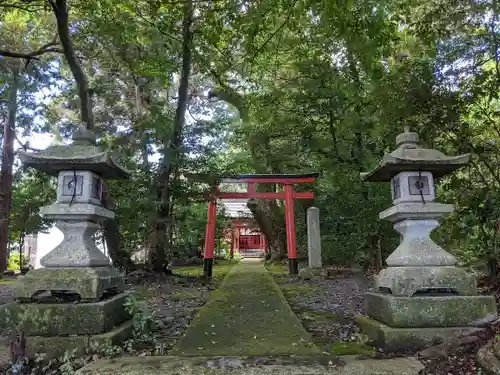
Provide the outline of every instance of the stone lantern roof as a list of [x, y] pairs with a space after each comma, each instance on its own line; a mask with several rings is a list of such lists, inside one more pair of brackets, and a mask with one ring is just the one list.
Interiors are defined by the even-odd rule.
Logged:
[[57, 176], [60, 171], [69, 170], [83, 170], [92, 171], [98, 174], [105, 179], [127, 179], [131, 173], [118, 164], [110, 153], [101, 149], [96, 143], [96, 135], [91, 131], [81, 126], [74, 132], [72, 137], [73, 143], [70, 145], [60, 145], [52, 146], [40, 152], [20, 152], [20, 158], [24, 165], [28, 166], [46, 173], [53, 176]]
[[376, 168], [369, 172], [360, 174], [363, 180], [373, 182], [383, 182], [390, 181], [393, 176], [401, 172], [418, 171], [424, 171], [431, 172], [434, 177], [441, 177], [450, 173], [460, 168], [468, 163], [470, 158], [470, 154], [466, 154], [457, 156], [447, 156], [435, 149], [428, 149], [420, 147], [418, 134], [410, 131], [406, 131], [396, 137], [397, 150], [385, 155]]

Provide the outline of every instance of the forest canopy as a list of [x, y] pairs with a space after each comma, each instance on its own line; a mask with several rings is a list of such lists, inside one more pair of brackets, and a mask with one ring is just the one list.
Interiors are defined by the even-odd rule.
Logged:
[[[100, 144], [121, 156], [120, 162], [133, 173], [128, 181], [106, 183], [106, 206], [116, 209], [117, 219], [106, 223], [102, 232], [115, 265], [129, 268], [133, 252], [146, 250], [151, 268], [160, 271], [168, 259], [198, 250], [205, 234], [207, 184], [198, 184], [184, 177], [189, 174], [224, 175], [243, 173], [320, 173], [315, 185], [299, 187], [315, 192], [315, 205], [320, 209], [324, 261], [336, 264], [359, 264], [376, 268], [400, 240], [390, 224], [379, 220], [377, 213], [390, 206], [390, 184], [362, 184], [358, 174], [375, 166], [384, 154], [395, 149], [395, 137], [407, 127], [419, 134], [423, 145], [454, 155], [472, 153], [472, 162], [463, 170], [439, 181], [438, 199], [457, 207], [433, 236], [469, 266], [486, 266], [495, 277], [498, 247], [497, 222], [500, 215], [500, 157], [499, 86], [500, 78], [499, 23], [497, 1], [455, 1], [452, 6], [445, 0], [329, 0], [102, 0], [0, 0], [0, 145], [2, 153], [0, 179], [0, 268], [5, 270], [9, 245], [49, 225], [37, 215], [39, 207], [55, 199], [55, 182], [41, 173], [23, 169], [17, 157], [18, 150], [36, 150], [35, 141], [47, 138], [51, 144], [69, 143], [74, 126], [82, 124], [96, 133]], [[268, 243], [274, 253], [284, 253], [286, 244], [282, 201], [255, 202], [251, 209], [259, 217], [266, 217]], [[313, 202], [296, 202], [298, 249], [305, 252], [305, 211]], [[220, 208], [217, 232], [220, 236], [227, 223]]]

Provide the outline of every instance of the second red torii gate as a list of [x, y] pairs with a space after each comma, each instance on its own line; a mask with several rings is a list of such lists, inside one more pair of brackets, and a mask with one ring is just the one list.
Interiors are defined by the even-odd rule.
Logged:
[[[216, 215], [217, 199], [247, 199], [251, 198], [260, 199], [280, 199], [285, 201], [285, 217], [287, 240], [287, 247], [289, 270], [290, 274], [298, 274], [298, 266], [296, 248], [296, 240], [294, 210], [293, 203], [295, 199], [314, 199], [314, 193], [310, 192], [295, 192], [293, 189], [293, 184], [306, 183], [310, 183], [315, 181], [317, 174], [307, 174], [293, 175], [287, 174], [285, 175], [241, 175], [233, 177], [220, 178], [218, 183], [247, 183], [247, 192], [223, 192], [219, 191], [217, 183], [209, 200], [204, 251], [204, 273], [207, 278], [212, 276], [216, 226]], [[256, 192], [255, 187], [255, 183], [263, 183], [282, 184], [285, 190], [281, 192]]]

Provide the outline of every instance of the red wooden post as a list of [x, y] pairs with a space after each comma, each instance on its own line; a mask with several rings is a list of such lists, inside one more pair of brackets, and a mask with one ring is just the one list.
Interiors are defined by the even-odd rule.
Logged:
[[295, 223], [294, 214], [293, 187], [289, 184], [284, 184], [285, 198], [285, 217], [287, 240], [288, 259], [289, 269], [289, 274], [298, 274], [298, 266], [296, 250]]
[[259, 241], [260, 249], [265, 255], [266, 253], [266, 249], [264, 241], [264, 234], [262, 233], [260, 233]]
[[235, 238], [235, 229], [232, 225], [231, 230], [231, 240], [230, 255], [229, 253], [230, 259], [232, 259], [234, 258], [234, 254]]
[[256, 192], [255, 189], [255, 183], [251, 182], [250, 181], [247, 185], [247, 193], [252, 194], [254, 194]]
[[207, 220], [205, 240], [204, 259], [204, 275], [209, 278], [212, 277], [213, 261], [215, 239], [216, 225], [216, 201], [214, 197], [214, 200], [209, 202], [208, 207], [208, 215]]
[[239, 224], [236, 228], [236, 233], [235, 244], [235, 248], [239, 254], [240, 244], [240, 229]]

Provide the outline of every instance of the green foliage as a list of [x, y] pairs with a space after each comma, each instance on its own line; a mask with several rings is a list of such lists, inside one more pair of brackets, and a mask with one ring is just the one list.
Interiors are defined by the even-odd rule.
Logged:
[[154, 337], [152, 334], [157, 327], [157, 321], [154, 313], [146, 307], [144, 302], [140, 303], [135, 297], [131, 295], [124, 304], [126, 310], [133, 318], [133, 342], [138, 343], [150, 343], [154, 342]]
[[[317, 183], [311, 186], [295, 186], [298, 191], [313, 191], [320, 211], [325, 263], [372, 265], [379, 245], [384, 258], [395, 248], [399, 238], [389, 223], [380, 222], [378, 213], [391, 205], [388, 184], [361, 184], [359, 173], [374, 167], [384, 154], [393, 149], [395, 136], [407, 126], [420, 133], [423, 143], [449, 154], [472, 153], [471, 167], [439, 182], [439, 198], [458, 207], [434, 235], [437, 241], [460, 256], [464, 264], [495, 263], [498, 253], [496, 220], [500, 217], [499, 174], [495, 167], [500, 161], [498, 83], [500, 76], [497, 41], [499, 34], [495, 4], [458, 1], [452, 8], [443, 0], [320, 2], [285, 0], [265, 0], [242, 7], [239, 1], [197, 2], [193, 26], [193, 57], [186, 116], [178, 158], [170, 152], [177, 101], [178, 77], [185, 51], [182, 47], [183, 2], [89, 1], [72, 4], [70, 16], [73, 43], [92, 90], [96, 131], [102, 146], [122, 154], [120, 161], [133, 172], [130, 181], [109, 182], [109, 191], [116, 207], [119, 247], [127, 257], [139, 250], [156, 251], [156, 243], [168, 244], [163, 250], [170, 257], [186, 257], [199, 251], [203, 242], [207, 215], [204, 197], [210, 187], [186, 179], [187, 174], [289, 173], [320, 172]], [[20, 136], [50, 131], [56, 143], [67, 139], [79, 118], [74, 81], [65, 60], [50, 52], [31, 62], [23, 73], [17, 129]], [[54, 199], [53, 184], [45, 176], [24, 172], [15, 176], [9, 238], [17, 241], [23, 234], [35, 232], [45, 225], [37, 213], [38, 207]], [[53, 39], [53, 14], [35, 1], [28, 12], [13, 8], [1, 8], [2, 28], [8, 36], [0, 48], [27, 52]], [[161, 164], [175, 163], [170, 181], [168, 232], [157, 239], [158, 209], [163, 206]], [[275, 250], [284, 243], [283, 203], [268, 202], [266, 215], [274, 226], [270, 246]], [[306, 252], [305, 211], [312, 202], [296, 202], [297, 248], [302, 255]], [[8, 69], [0, 75], [0, 93], [5, 96], [9, 76]], [[219, 210], [216, 234], [220, 237], [228, 222]], [[46, 95], [43, 103], [32, 94], [43, 89]], [[18, 60], [8, 59], [7, 69]], [[226, 250], [222, 242], [216, 250]]]
[[40, 207], [49, 203], [55, 198], [55, 184], [48, 176], [38, 172], [28, 171], [16, 176], [14, 183], [12, 201], [12, 210], [9, 225], [9, 238], [13, 241], [18, 241], [20, 237], [29, 234], [35, 233], [48, 228], [50, 221], [42, 218], [38, 212]]
[[[10, 270], [20, 270], [20, 266], [21, 264], [20, 262], [21, 256], [19, 252], [15, 252], [11, 254], [10, 255], [8, 259], [8, 265], [7, 269]], [[29, 259], [27, 259], [23, 254], [22, 256], [22, 261], [23, 267], [26, 267], [29, 263]]]

